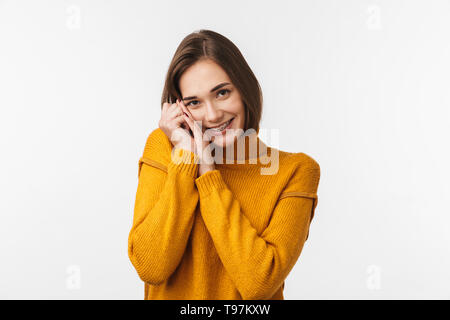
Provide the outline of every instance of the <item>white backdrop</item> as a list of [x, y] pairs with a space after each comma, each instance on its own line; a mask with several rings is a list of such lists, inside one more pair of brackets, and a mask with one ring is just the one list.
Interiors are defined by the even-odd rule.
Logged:
[[261, 130], [280, 129], [278, 147], [283, 151], [304, 152], [313, 157], [321, 166], [318, 204], [308, 240], [296, 265], [286, 280], [285, 299], [383, 299], [450, 298], [450, 223], [448, 197], [449, 192], [450, 80], [450, 1], [355, 0], [351, 1], [80, 1], [0, 1], [0, 214], [0, 299], [143, 299], [144, 287], [127, 256], [127, 238], [131, 227], [137, 183], [138, 164], [147, 136], [158, 124], [164, 77], [175, 49], [186, 35], [201, 28], [210, 29], [225, 35], [239, 47], [261, 84], [265, 96]]

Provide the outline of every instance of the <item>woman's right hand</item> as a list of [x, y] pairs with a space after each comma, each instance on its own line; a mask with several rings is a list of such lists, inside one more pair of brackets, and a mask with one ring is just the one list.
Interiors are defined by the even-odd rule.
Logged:
[[158, 124], [160, 129], [164, 132], [171, 142], [175, 148], [179, 148], [195, 152], [195, 142], [193, 137], [189, 131], [189, 127], [185, 120], [183, 116], [185, 114], [183, 110], [179, 104], [179, 100], [177, 99], [176, 103], [171, 104], [167, 102], [164, 103], [162, 108], [161, 117]]

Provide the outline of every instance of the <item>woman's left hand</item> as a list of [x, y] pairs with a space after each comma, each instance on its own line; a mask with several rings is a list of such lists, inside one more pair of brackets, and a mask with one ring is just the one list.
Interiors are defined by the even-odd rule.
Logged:
[[203, 140], [203, 133], [201, 128], [195, 120], [190, 112], [184, 104], [182, 100], [180, 100], [179, 104], [182, 109], [185, 113], [184, 118], [189, 126], [194, 135], [195, 147], [195, 153], [200, 157], [200, 161], [198, 175], [202, 175], [208, 171], [215, 170], [215, 166], [214, 159], [211, 154], [208, 147], [212, 140], [208, 139]]

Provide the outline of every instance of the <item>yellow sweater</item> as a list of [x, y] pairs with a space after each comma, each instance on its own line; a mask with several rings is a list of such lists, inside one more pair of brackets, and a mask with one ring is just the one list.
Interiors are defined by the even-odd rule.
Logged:
[[[283, 300], [284, 281], [298, 259], [309, 233], [309, 228], [318, 201], [317, 192], [320, 176], [320, 167], [314, 159], [304, 153], [292, 153], [280, 151], [266, 145], [257, 137], [257, 141], [267, 149], [267, 153], [250, 153], [246, 142], [245, 164], [229, 163], [216, 164], [216, 169], [198, 177], [198, 156], [184, 149], [174, 149], [174, 153], [181, 162], [171, 158], [173, 145], [161, 129], [157, 128], [150, 133], [142, 156], [139, 161], [138, 182], [133, 221], [128, 240], [128, 255], [141, 280], [145, 283], [145, 300], [178, 300], [182, 299], [211, 300]], [[260, 163], [272, 152], [278, 152], [278, 171], [273, 174], [262, 174], [261, 169], [272, 165]], [[256, 164], [249, 162], [256, 159]]]

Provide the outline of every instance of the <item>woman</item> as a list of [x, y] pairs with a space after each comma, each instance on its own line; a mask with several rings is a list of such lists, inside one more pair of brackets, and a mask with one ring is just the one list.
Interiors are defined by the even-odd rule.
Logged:
[[[209, 30], [200, 30], [185, 37], [177, 49], [169, 68], [162, 97], [162, 110], [158, 128], [150, 132], [139, 165], [139, 180], [136, 197], [133, 222], [128, 241], [128, 256], [145, 286], [145, 299], [206, 299], [215, 300], [234, 299], [283, 299], [284, 281], [298, 259], [309, 233], [309, 228], [317, 203], [317, 190], [320, 177], [320, 167], [314, 159], [304, 153], [288, 153], [266, 146], [258, 137], [262, 106], [262, 94], [257, 80], [237, 47], [224, 36]], [[264, 173], [269, 156], [276, 155], [277, 172]]]

